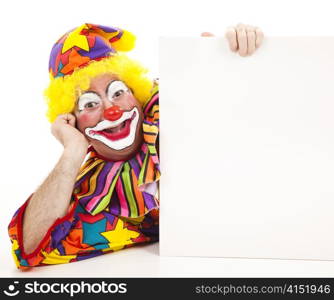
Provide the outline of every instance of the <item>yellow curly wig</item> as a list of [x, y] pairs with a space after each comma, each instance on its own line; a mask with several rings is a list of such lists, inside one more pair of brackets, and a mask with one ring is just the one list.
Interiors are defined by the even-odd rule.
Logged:
[[63, 77], [58, 77], [54, 78], [50, 73], [50, 83], [44, 93], [48, 107], [47, 112], [47, 117], [50, 122], [53, 122], [59, 114], [61, 114], [73, 112], [77, 99], [81, 93], [89, 88], [91, 79], [99, 75], [107, 73], [117, 75], [133, 92], [136, 99], [143, 105], [149, 98], [153, 85], [153, 81], [148, 78], [147, 75], [148, 70], [139, 63], [123, 54], [115, 54], [99, 61], [92, 61], [85, 67], [76, 69], [71, 75], [67, 75]]

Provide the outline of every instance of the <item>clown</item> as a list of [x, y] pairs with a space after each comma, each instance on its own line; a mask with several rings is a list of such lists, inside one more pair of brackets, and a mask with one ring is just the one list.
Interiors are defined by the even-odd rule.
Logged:
[[[59, 39], [52, 49], [49, 63], [50, 83], [45, 93], [48, 106], [47, 116], [52, 123], [52, 133], [64, 147], [63, 153], [54, 169], [42, 184], [16, 212], [9, 226], [9, 233], [13, 247], [13, 254], [17, 267], [22, 269], [37, 266], [73, 262], [129, 247], [140, 243], [157, 241], [159, 237], [159, 184], [160, 172], [158, 154], [159, 113], [158, 94], [158, 84], [147, 77], [145, 68], [122, 53], [131, 50], [134, 46], [135, 37], [130, 33], [122, 29], [90, 24], [85, 24], [68, 32]], [[251, 26], [240, 25], [227, 31], [227, 36], [231, 49], [243, 56], [253, 53], [262, 41], [262, 32]], [[202, 36], [212, 36], [208, 32]]]

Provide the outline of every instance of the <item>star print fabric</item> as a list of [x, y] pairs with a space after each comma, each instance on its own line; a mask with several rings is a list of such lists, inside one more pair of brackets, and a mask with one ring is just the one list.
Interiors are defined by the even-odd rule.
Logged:
[[81, 68], [93, 60], [97, 61], [109, 56], [118, 51], [116, 50], [127, 51], [133, 48], [135, 37], [130, 33], [119, 28], [86, 23], [68, 32], [60, 38], [52, 48], [49, 63], [49, 70], [54, 78], [72, 74], [75, 69], [80, 67]]

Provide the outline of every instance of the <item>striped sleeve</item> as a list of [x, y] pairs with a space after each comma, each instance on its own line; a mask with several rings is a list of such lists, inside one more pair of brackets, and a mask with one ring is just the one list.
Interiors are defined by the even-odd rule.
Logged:
[[[159, 94], [158, 85], [157, 85], [153, 88], [152, 93], [150, 99], [147, 101], [143, 109], [145, 117], [144, 123], [152, 125], [155, 124], [155, 125], [159, 125]], [[144, 134], [149, 131], [144, 130]]]
[[145, 190], [149, 190], [147, 184], [157, 182], [160, 178], [160, 167], [158, 154], [159, 144], [159, 98], [158, 85], [156, 85], [152, 92], [152, 96], [146, 104], [143, 109], [145, 117], [143, 124], [144, 141], [146, 142], [148, 149], [139, 177], [139, 185], [146, 184]]

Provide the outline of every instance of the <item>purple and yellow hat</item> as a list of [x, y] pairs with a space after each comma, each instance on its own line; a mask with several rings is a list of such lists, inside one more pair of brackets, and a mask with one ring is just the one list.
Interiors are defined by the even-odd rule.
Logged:
[[49, 63], [49, 71], [53, 78], [60, 77], [72, 74], [75, 69], [81, 68], [93, 61], [97, 61], [109, 57], [119, 51], [129, 51], [134, 48], [135, 42], [135, 36], [130, 32], [114, 27], [109, 27], [86, 23], [66, 33], [56, 42], [51, 51]]
[[144, 105], [149, 98], [153, 87], [153, 83], [151, 79], [147, 77], [148, 70], [139, 63], [120, 52], [124, 52], [129, 51], [134, 48], [136, 38], [133, 34], [120, 28], [97, 25], [86, 23], [63, 35], [55, 44], [52, 49], [49, 62], [49, 69], [50, 81], [48, 87], [45, 89], [44, 94], [47, 105], [47, 116], [50, 122], [54, 121], [58, 115], [72, 112], [75, 106], [76, 100], [81, 91], [88, 89], [92, 78], [104, 73], [110, 73], [115, 74], [130, 87], [139, 102]]

